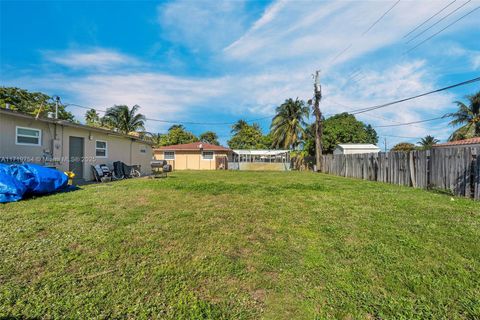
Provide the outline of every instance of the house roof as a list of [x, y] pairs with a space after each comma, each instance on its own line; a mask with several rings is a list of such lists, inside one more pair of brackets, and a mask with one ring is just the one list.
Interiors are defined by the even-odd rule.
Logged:
[[375, 150], [379, 150], [381, 149], [377, 146], [373, 144], [338, 144], [337, 147], [339, 147], [345, 150], [348, 149], [364, 149], [362, 150], [368, 149]]
[[258, 149], [254, 150], [242, 149], [234, 149], [233, 152], [239, 155], [259, 155], [263, 156], [268, 155], [275, 155], [284, 154], [289, 152], [289, 150], [278, 150]]
[[164, 146], [154, 149], [154, 151], [178, 151], [182, 150], [187, 151], [198, 151], [202, 150], [207, 151], [231, 151], [231, 149], [220, 146], [202, 142], [195, 142], [193, 143], [181, 144], [166, 146]]
[[111, 135], [127, 138], [141, 142], [147, 144], [152, 145], [153, 143], [149, 141], [146, 141], [138, 137], [132, 135], [128, 135], [111, 130], [103, 128], [89, 126], [64, 120], [48, 118], [43, 118], [41, 117], [37, 118], [29, 114], [10, 109], [0, 108], [0, 114], [6, 114], [17, 117], [29, 119], [42, 122], [56, 124], [69, 127], [84, 129], [90, 131], [101, 132], [106, 134]]
[[441, 147], [456, 146], [465, 145], [480, 144], [480, 137], [476, 137], [468, 139], [454, 141], [433, 145], [433, 147]]

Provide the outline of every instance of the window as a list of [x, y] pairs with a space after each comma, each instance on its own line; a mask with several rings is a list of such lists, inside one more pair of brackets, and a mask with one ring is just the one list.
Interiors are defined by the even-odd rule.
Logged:
[[213, 160], [213, 158], [214, 152], [212, 151], [204, 151], [203, 153], [202, 151], [202, 156], [203, 160]]
[[105, 141], [100, 140], [96, 140], [96, 148], [95, 153], [96, 157], [105, 158], [107, 157], [107, 142]]
[[175, 152], [173, 151], [164, 151], [164, 160], [174, 160], [175, 158]]
[[24, 145], [41, 146], [41, 130], [37, 129], [21, 127], [16, 127], [16, 144], [19, 145]]

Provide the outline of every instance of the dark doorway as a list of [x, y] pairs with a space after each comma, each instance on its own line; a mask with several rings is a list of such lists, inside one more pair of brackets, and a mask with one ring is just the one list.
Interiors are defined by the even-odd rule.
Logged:
[[216, 170], [227, 170], [228, 168], [228, 161], [227, 157], [223, 156], [219, 156], [215, 158], [216, 160]]
[[75, 173], [75, 177], [74, 180], [83, 180], [84, 172], [84, 165], [83, 161], [84, 157], [84, 138], [79, 137], [75, 137], [69, 136], [69, 170]]

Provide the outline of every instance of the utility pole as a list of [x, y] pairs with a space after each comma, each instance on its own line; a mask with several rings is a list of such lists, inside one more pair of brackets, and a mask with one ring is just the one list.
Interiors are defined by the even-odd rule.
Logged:
[[316, 170], [320, 172], [322, 165], [322, 145], [321, 141], [323, 133], [322, 118], [322, 114], [319, 105], [322, 97], [321, 88], [319, 77], [320, 70], [316, 70], [314, 77], [314, 114], [316, 119], [315, 124], [315, 134], [316, 166]]
[[385, 154], [387, 151], [387, 139], [388, 138], [384, 137], [384, 148]]
[[56, 96], [55, 103], [55, 119], [58, 119], [58, 110], [60, 97], [58, 96]]

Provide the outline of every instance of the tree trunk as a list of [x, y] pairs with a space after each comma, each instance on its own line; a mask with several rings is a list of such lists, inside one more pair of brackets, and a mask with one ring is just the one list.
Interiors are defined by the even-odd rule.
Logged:
[[321, 171], [322, 167], [322, 146], [321, 139], [323, 132], [323, 127], [321, 121], [321, 113], [319, 109], [319, 99], [316, 98], [315, 105], [315, 115], [316, 119], [315, 126], [315, 145], [316, 165], [316, 169], [317, 171]]
[[322, 120], [322, 116], [319, 105], [322, 97], [321, 88], [319, 78], [319, 71], [316, 71], [315, 75], [314, 90], [314, 113], [316, 118], [315, 127], [315, 145], [316, 167], [316, 171], [322, 171], [322, 140], [321, 142], [323, 131]]

